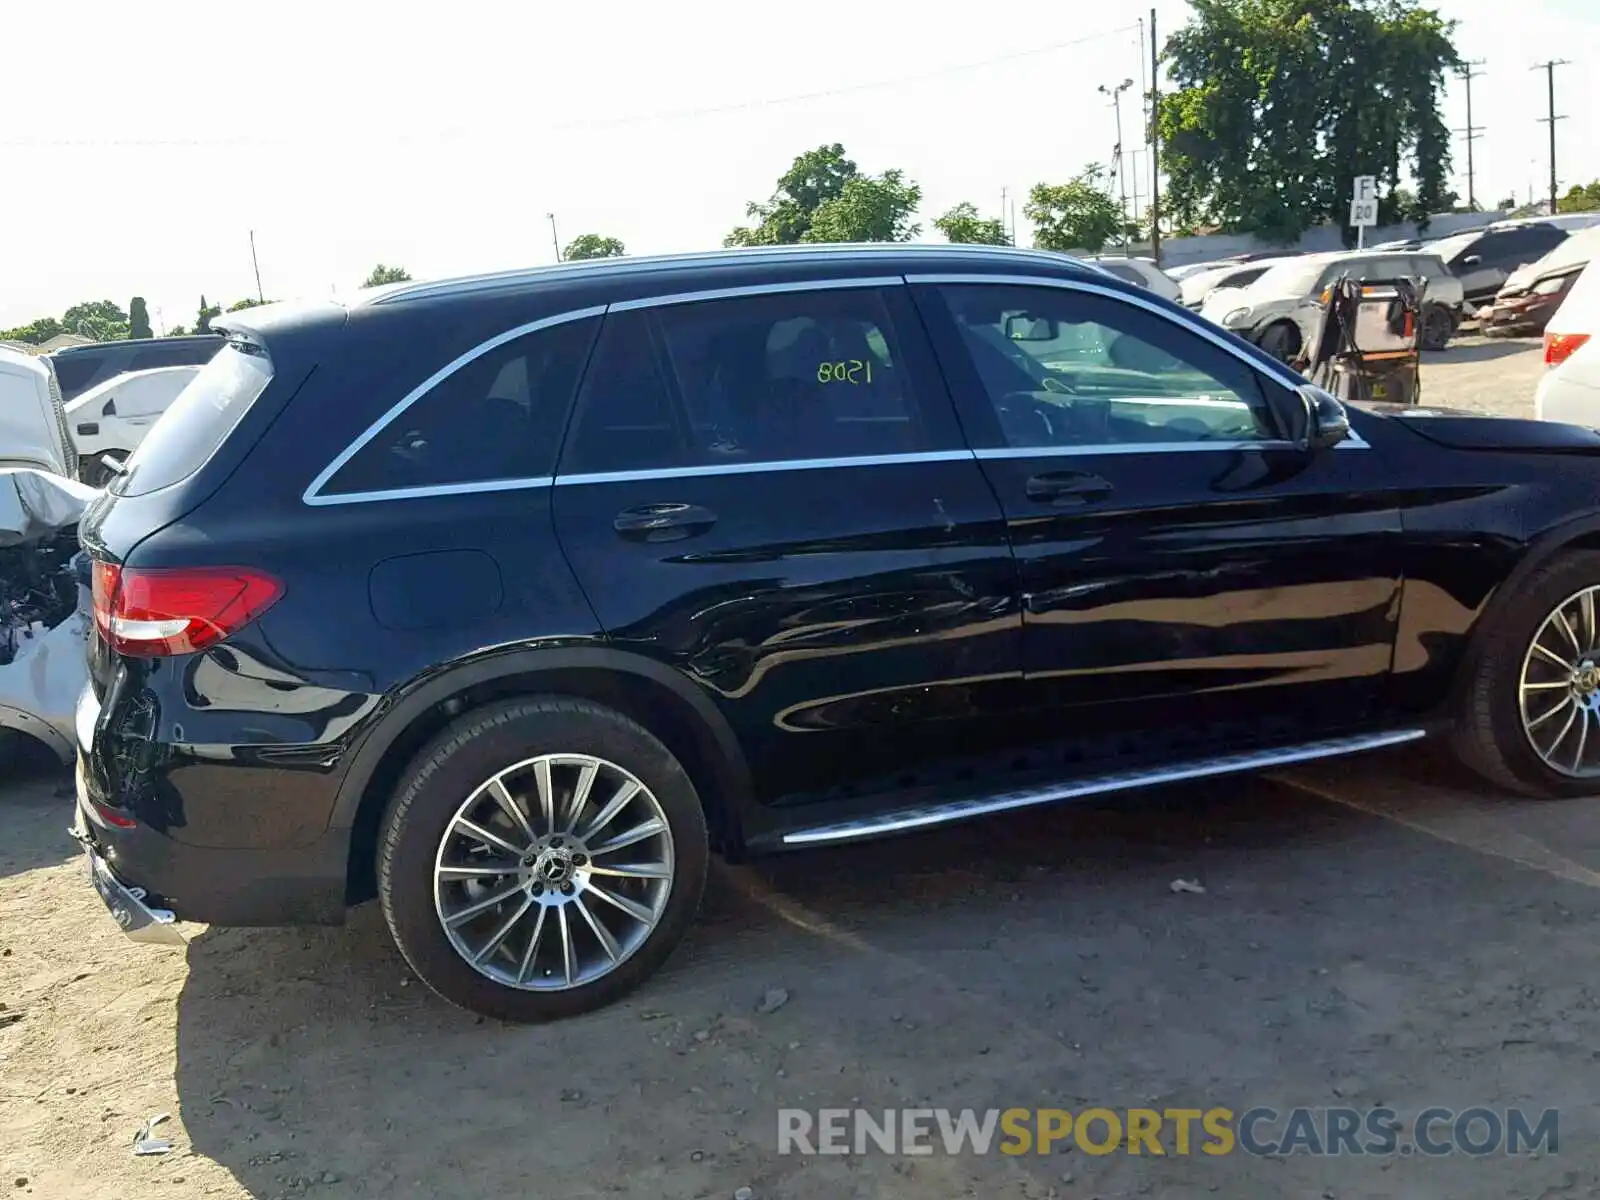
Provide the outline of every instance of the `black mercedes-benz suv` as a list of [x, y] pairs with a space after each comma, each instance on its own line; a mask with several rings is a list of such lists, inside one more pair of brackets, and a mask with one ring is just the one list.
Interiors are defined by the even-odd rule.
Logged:
[[712, 849], [725, 855], [844, 842], [1129, 787], [1333, 756], [1445, 733], [1473, 766], [1510, 791], [1585, 794], [1600, 782], [1600, 434], [1575, 427], [1419, 409], [1349, 410], [1249, 344], [1146, 292], [1055, 254], [978, 247], [876, 246], [741, 251], [578, 264], [376, 290], [349, 304], [276, 305], [220, 317], [228, 341], [84, 518], [97, 628], [76, 728], [81, 745], [76, 826], [97, 888], [130, 934], [173, 939], [175, 918], [236, 925], [332, 921], [375, 894], [406, 960], [442, 996], [479, 1012], [519, 1021], [567, 1015], [614, 1000], [661, 965], [694, 917]]

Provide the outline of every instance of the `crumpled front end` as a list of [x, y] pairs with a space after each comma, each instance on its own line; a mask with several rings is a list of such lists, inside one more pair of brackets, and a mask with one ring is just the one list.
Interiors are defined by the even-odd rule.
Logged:
[[24, 733], [50, 747], [66, 763], [74, 757], [73, 715], [77, 699], [87, 679], [86, 645], [89, 632], [90, 596], [78, 565], [77, 524], [95, 490], [73, 480], [36, 468], [0, 469], [0, 728]]

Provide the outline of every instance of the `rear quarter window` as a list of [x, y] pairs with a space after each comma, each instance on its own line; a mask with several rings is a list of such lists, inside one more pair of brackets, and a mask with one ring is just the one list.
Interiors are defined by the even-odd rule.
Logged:
[[65, 399], [70, 399], [88, 388], [95, 378], [104, 360], [101, 355], [70, 355], [66, 356], [52, 356], [52, 366]]
[[191, 476], [215, 453], [272, 379], [272, 363], [264, 350], [249, 343], [230, 341], [195, 377], [155, 423], [128, 460], [126, 474], [114, 479], [109, 489], [115, 495], [142, 495], [173, 485]]

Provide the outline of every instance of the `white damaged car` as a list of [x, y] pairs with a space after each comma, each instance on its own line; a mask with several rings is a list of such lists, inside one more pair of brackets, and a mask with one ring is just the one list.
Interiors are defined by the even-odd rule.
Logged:
[[87, 677], [88, 590], [77, 569], [77, 523], [96, 490], [74, 479], [79, 459], [68, 435], [55, 378], [45, 362], [0, 347], [0, 732], [15, 731], [43, 743], [66, 764], [75, 756], [73, 717], [76, 699]]

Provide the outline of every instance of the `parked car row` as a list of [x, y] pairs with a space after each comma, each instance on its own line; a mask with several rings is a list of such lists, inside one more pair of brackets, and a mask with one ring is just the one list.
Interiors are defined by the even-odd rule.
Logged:
[[[1401, 274], [1427, 281], [1421, 341], [1423, 349], [1443, 349], [1464, 318], [1482, 319], [1486, 332], [1537, 334], [1591, 254], [1600, 214], [1564, 214], [1556, 217], [1505, 221], [1437, 240], [1417, 238], [1387, 242], [1362, 250], [1308, 254], [1259, 252], [1218, 261], [1187, 264], [1165, 272], [1178, 286], [1181, 303], [1213, 320], [1232, 319], [1228, 326], [1277, 355], [1291, 360], [1308, 338], [1318, 295], [1342, 272], [1364, 281]], [[1318, 277], [1310, 266], [1294, 272], [1292, 263], [1314, 263], [1326, 270]]]
[[1425, 281], [1420, 340], [1424, 349], [1441, 349], [1447, 344], [1462, 316], [1462, 287], [1436, 255], [1421, 253], [1339, 252], [1305, 255], [1273, 262], [1256, 278], [1242, 287], [1216, 288], [1207, 295], [1199, 310], [1202, 316], [1250, 340], [1281, 361], [1293, 361], [1314, 338], [1324, 294], [1339, 278], [1350, 277], [1361, 283], [1417, 277]]

